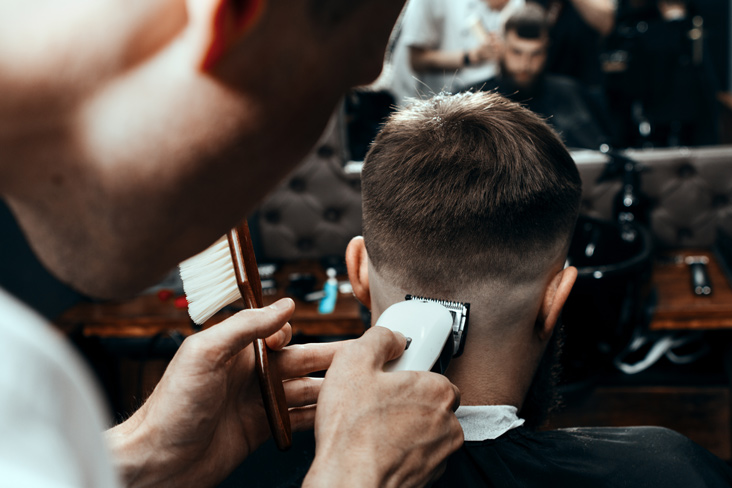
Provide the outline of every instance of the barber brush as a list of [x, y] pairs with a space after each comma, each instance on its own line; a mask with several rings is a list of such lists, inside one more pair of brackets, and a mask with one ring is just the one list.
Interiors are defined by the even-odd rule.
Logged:
[[[189, 305], [189, 315], [196, 324], [202, 324], [224, 307], [240, 298], [243, 298], [245, 308], [263, 308], [261, 283], [247, 222], [243, 221], [207, 249], [183, 262], [179, 265], [181, 277]], [[287, 405], [281, 378], [275, 367], [268, 362], [268, 349], [263, 339], [257, 339], [254, 344], [256, 367], [262, 396], [271, 432], [279, 449], [286, 450], [291, 446], [291, 429]]]

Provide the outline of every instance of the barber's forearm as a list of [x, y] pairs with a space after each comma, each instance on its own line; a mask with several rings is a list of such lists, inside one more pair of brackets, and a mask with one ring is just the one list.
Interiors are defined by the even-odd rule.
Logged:
[[174, 486], [178, 488], [200, 488], [213, 485], [208, 480], [200, 478], [195, 469], [191, 469], [194, 463], [176, 457], [171, 450], [156, 444], [158, 438], [163, 437], [158, 433], [151, 432], [138, 420], [139, 412], [126, 421], [106, 431], [104, 435], [111, 457], [112, 463], [117, 473], [122, 486], [126, 488], [150, 488], [162, 486]]
[[134, 417], [127, 421], [112, 428], [104, 433], [105, 439], [114, 465], [122, 485], [127, 488], [151, 486], [155, 486], [164, 480], [151, 474], [157, 471], [160, 463], [156, 456], [161, 454], [148, 446], [152, 439], [146, 438], [141, 432]]
[[451, 51], [427, 49], [424, 48], [410, 47], [410, 63], [413, 70], [418, 73], [423, 72], [447, 70], [448, 71], [460, 69], [465, 67], [465, 59], [466, 51]]
[[616, 0], [572, 0], [575, 7], [586, 23], [602, 35], [606, 36], [611, 33], [614, 27], [616, 7], [615, 8]]

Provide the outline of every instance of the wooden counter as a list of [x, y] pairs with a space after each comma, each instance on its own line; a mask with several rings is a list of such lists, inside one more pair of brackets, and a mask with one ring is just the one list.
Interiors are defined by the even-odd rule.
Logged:
[[[162, 300], [156, 292], [121, 301], [89, 302], [81, 303], [67, 311], [54, 322], [65, 332], [81, 329], [83, 336], [103, 338], [133, 338], [148, 337], [174, 330], [184, 335], [192, 334], [197, 329], [189, 318], [186, 308], [177, 308], [175, 295]], [[307, 302], [296, 300], [296, 309], [290, 322], [293, 328], [293, 335], [301, 335], [313, 337], [334, 336], [357, 336], [363, 333], [364, 326], [361, 320], [360, 305], [352, 294], [339, 293], [334, 311], [329, 314], [319, 314], [318, 309], [318, 302]], [[320, 289], [326, 277], [319, 264], [307, 262], [283, 266], [274, 276], [280, 286], [275, 294], [264, 296], [265, 305], [269, 305], [277, 300], [286, 296], [285, 288], [289, 281], [288, 276], [293, 272], [314, 274]], [[241, 303], [236, 302], [205, 323], [204, 329], [225, 319], [241, 308]], [[345, 280], [346, 276], [341, 276], [338, 280]]]
[[[654, 330], [707, 330], [732, 329], [732, 288], [713, 254], [709, 250], [691, 249], [667, 255], [654, 263], [652, 285], [656, 290], [658, 298], [650, 328]], [[98, 337], [147, 337], [174, 329], [187, 336], [195, 330], [185, 309], [175, 307], [175, 296], [163, 301], [155, 294], [145, 294], [129, 300], [81, 303], [69, 310], [56, 320], [57, 325], [67, 332], [82, 327], [84, 335]], [[359, 336], [364, 330], [359, 303], [351, 294], [340, 293], [333, 313], [325, 315], [318, 312], [318, 303], [296, 300], [296, 309], [291, 322], [293, 333], [312, 337], [327, 336]], [[321, 266], [313, 261], [285, 265], [273, 276], [279, 285], [275, 294], [264, 296], [265, 305], [285, 296], [290, 273], [312, 273], [317, 279], [316, 288], [321, 288], [325, 276]], [[714, 292], [709, 296], [695, 296], [691, 290], [689, 269], [682, 259], [689, 255], [701, 255], [709, 257], [708, 269]], [[233, 314], [240, 305], [236, 303], [206, 322], [204, 328], [218, 322]], [[346, 276], [340, 276], [338, 280], [345, 280]]]
[[[713, 253], [707, 250], [689, 249], [666, 255], [656, 262], [653, 269], [652, 283], [658, 294], [658, 300], [650, 326], [651, 330], [709, 330], [732, 329], [732, 288], [728, 279], [723, 272]], [[708, 271], [713, 290], [710, 296], [697, 296], [692, 291], [690, 269], [682, 260], [687, 256], [705, 256], [709, 258]]]

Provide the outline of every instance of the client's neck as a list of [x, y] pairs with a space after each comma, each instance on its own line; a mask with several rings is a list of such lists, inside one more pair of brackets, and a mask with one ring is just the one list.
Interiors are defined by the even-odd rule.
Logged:
[[521, 408], [540, 358], [540, 354], [533, 354], [528, 351], [536, 350], [536, 346], [531, 347], [530, 339], [519, 338], [517, 333], [514, 337], [491, 341], [485, 341], [473, 334], [482, 324], [473, 322], [467, 338], [464, 353], [459, 357], [452, 359], [446, 375], [461, 391], [461, 405], [511, 405]]
[[[536, 291], [532, 289], [514, 290], [509, 297], [506, 293], [496, 293], [495, 289], [466, 291], [451, 296], [435, 296], [435, 298], [471, 303], [470, 319], [464, 353], [460, 356], [451, 360], [446, 376], [461, 390], [461, 405], [514, 405], [520, 409], [546, 345], [535, 334], [534, 325], [539, 312], [539, 303], [536, 299]], [[372, 324], [376, 323], [379, 315], [392, 304], [403, 300], [406, 293], [422, 295], [417, 289], [407, 291], [382, 283], [378, 279], [371, 285], [372, 301]]]

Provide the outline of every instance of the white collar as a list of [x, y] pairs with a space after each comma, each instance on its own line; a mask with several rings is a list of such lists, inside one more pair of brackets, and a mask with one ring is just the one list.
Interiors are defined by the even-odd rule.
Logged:
[[496, 439], [508, 431], [524, 424], [525, 420], [517, 417], [517, 407], [506, 405], [484, 405], [480, 406], [460, 406], [455, 413], [463, 429], [465, 441], [481, 441], [489, 439]]

